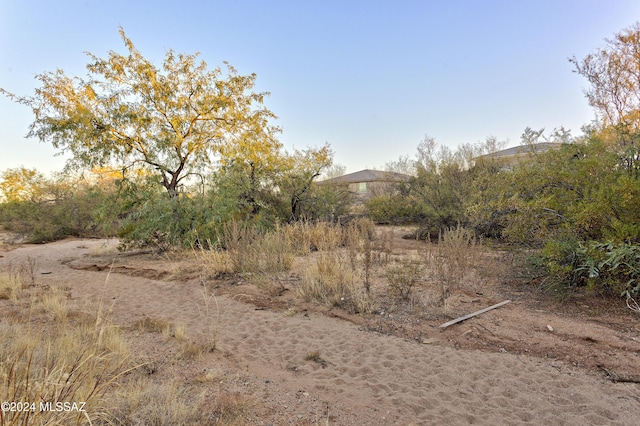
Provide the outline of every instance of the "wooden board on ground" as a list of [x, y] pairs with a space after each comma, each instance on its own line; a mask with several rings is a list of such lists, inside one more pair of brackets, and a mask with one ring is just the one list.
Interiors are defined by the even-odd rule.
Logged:
[[483, 309], [461, 317], [455, 319], [440, 325], [440, 328], [443, 329], [449, 326], [481, 314], [497, 308], [509, 303], [510, 303], [510, 300], [506, 300], [499, 303], [488, 307]]

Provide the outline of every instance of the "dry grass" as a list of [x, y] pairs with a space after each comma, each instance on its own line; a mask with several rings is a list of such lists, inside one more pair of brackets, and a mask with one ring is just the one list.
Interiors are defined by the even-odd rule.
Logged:
[[335, 249], [343, 244], [343, 230], [340, 226], [326, 222], [296, 222], [283, 228], [284, 237], [295, 249], [297, 255], [303, 256], [315, 251], [327, 251]]
[[172, 324], [168, 321], [164, 319], [152, 317], [146, 317], [136, 321], [132, 325], [133, 328], [144, 332], [166, 334], [172, 329]]
[[[33, 424], [44, 425], [100, 424], [105, 425], [154, 424], [158, 425], [197, 424], [246, 424], [243, 418], [249, 414], [250, 404], [237, 395], [222, 393], [213, 407], [204, 398], [206, 388], [164, 381], [159, 384], [154, 378], [163, 364], [150, 359], [143, 363], [133, 361], [134, 357], [126, 334], [127, 330], [135, 329], [155, 333], [166, 333], [171, 329], [179, 342], [185, 338], [184, 326], [174, 326], [164, 319], [148, 318], [136, 322], [133, 327], [121, 328], [111, 320], [109, 310], [101, 306], [85, 306], [80, 309], [73, 307], [66, 291], [41, 285], [25, 292], [19, 275], [7, 275], [2, 287], [7, 297], [0, 301], [0, 309], [9, 315], [0, 316], [0, 389], [3, 401], [19, 401], [34, 404], [26, 411], [7, 411], [0, 413], [0, 425], [9, 426]], [[181, 359], [187, 362], [215, 348], [216, 330], [212, 328], [204, 343], [182, 342]], [[70, 412], [41, 410], [40, 403], [57, 402], [75, 403], [79, 411]], [[205, 300], [203, 314], [214, 326], [217, 319], [213, 300]]]
[[[0, 393], [6, 401], [26, 401], [34, 404], [35, 410], [6, 412], [2, 416], [2, 425], [42, 424], [82, 424], [104, 420], [105, 397], [116, 381], [132, 368], [128, 362], [129, 354], [119, 329], [104, 318], [96, 318], [91, 324], [66, 325], [68, 308], [65, 295], [57, 291], [32, 298], [32, 306], [27, 308], [22, 321], [10, 325], [0, 322], [0, 341], [4, 342], [0, 350], [0, 357], [4, 362], [0, 363]], [[40, 410], [40, 404], [51, 401], [82, 403], [84, 411], [66, 412]]]
[[358, 270], [354, 270], [346, 255], [334, 251], [320, 253], [315, 264], [306, 270], [304, 276], [295, 290], [308, 301], [316, 301], [328, 307], [340, 307], [354, 313], [368, 313], [374, 310], [373, 300], [366, 292], [362, 286], [362, 279]]
[[440, 302], [443, 309], [443, 313], [447, 313], [447, 300], [452, 291], [459, 289], [466, 283], [471, 282], [480, 260], [481, 252], [481, 247], [473, 232], [462, 227], [458, 226], [446, 231], [441, 235], [437, 244], [427, 243], [423, 258], [430, 278], [439, 287], [440, 295]]
[[234, 267], [232, 258], [230, 252], [223, 250], [208, 250], [200, 249], [197, 253], [197, 258], [202, 268], [201, 271], [204, 276], [211, 277], [215, 277], [232, 274], [234, 271]]
[[0, 273], [0, 300], [10, 300], [15, 301], [18, 295], [22, 289], [22, 282], [18, 274], [11, 273]]
[[[371, 290], [375, 268], [386, 263], [390, 257], [390, 251], [387, 247], [388, 238], [381, 239], [377, 238], [374, 224], [368, 219], [357, 219], [341, 230], [340, 243], [345, 249], [337, 249], [338, 245], [331, 245], [329, 250], [320, 252], [314, 265], [306, 270], [303, 278], [297, 288], [297, 292], [308, 301], [315, 300], [329, 307], [335, 306], [344, 308], [350, 312], [359, 313], [369, 313], [375, 311], [375, 304]], [[337, 242], [337, 234], [331, 239]]]
[[200, 345], [205, 352], [212, 352], [216, 349], [219, 336], [219, 331], [221, 326], [220, 311], [217, 299], [214, 294], [207, 294], [206, 289], [203, 289], [202, 293], [203, 299], [203, 304], [198, 306], [199, 311], [202, 318], [206, 325], [206, 329], [205, 342]]
[[202, 254], [205, 264], [209, 270], [221, 273], [249, 274], [256, 273], [276, 273], [290, 270], [295, 256], [291, 242], [285, 235], [284, 229], [280, 227], [268, 232], [261, 232], [256, 228], [245, 223], [231, 221], [224, 226], [221, 241], [226, 251], [215, 250]]
[[113, 395], [113, 399], [108, 410], [115, 425], [187, 425], [206, 424], [203, 418], [203, 413], [201, 409], [204, 403], [205, 392], [188, 388], [176, 382], [150, 383], [144, 378], [138, 378], [127, 383], [116, 391]]
[[59, 324], [63, 324], [66, 322], [69, 312], [69, 307], [66, 299], [69, 299], [69, 293], [56, 287], [52, 287], [40, 297], [40, 306], [42, 311], [47, 315], [48, 319]]
[[209, 424], [217, 424], [229, 426], [244, 426], [251, 423], [243, 420], [250, 416], [253, 403], [245, 398], [239, 393], [222, 393], [215, 397], [211, 411], [211, 419]]
[[411, 258], [406, 259], [402, 259], [390, 265], [386, 268], [385, 275], [389, 283], [388, 291], [392, 296], [397, 297], [405, 301], [409, 301], [413, 289], [420, 281], [424, 279], [424, 268], [419, 259]]

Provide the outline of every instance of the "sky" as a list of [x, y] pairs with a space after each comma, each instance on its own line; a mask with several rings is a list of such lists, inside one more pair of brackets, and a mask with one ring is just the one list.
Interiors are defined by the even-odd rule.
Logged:
[[[280, 139], [287, 150], [331, 144], [335, 162], [346, 166], [349, 173], [366, 168], [380, 168], [403, 155], [415, 156], [417, 146], [426, 134], [452, 149], [464, 143], [476, 143], [490, 136], [507, 141], [507, 146], [518, 145], [525, 127], [551, 129], [563, 126], [579, 136], [581, 127], [595, 118], [583, 94], [588, 82], [574, 71], [568, 57], [583, 58], [621, 30], [640, 20], [640, 3], [636, 0], [449, 0], [416, 1], [402, 0], [193, 1], [77, 0], [0, 0], [0, 87], [21, 96], [31, 96], [38, 85], [35, 75], [62, 68], [67, 75], [86, 76], [87, 51], [104, 58], [109, 51], [127, 53], [117, 30], [121, 27], [143, 55], [160, 67], [169, 48], [179, 53], [197, 53], [212, 68], [228, 62], [242, 74], [257, 73], [256, 91], [270, 91], [265, 105], [279, 117], [274, 123], [282, 128]], [[0, 170], [22, 166], [48, 172], [61, 170], [66, 160], [49, 143], [24, 138], [34, 117], [30, 109], [0, 95]]]

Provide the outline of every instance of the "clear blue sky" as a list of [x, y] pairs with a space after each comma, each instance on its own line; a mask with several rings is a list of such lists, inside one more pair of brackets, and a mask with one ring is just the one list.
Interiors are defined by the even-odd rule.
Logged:
[[[509, 146], [518, 145], [524, 127], [553, 129], [562, 125], [579, 135], [581, 126], [594, 117], [582, 93], [588, 83], [573, 71], [568, 56], [582, 57], [603, 44], [605, 39], [640, 19], [639, 0], [550, 0], [332, 1], [243, 1], [29, 0], [0, 0], [0, 87], [20, 95], [33, 95], [36, 74], [59, 68], [72, 75], [85, 76], [86, 50], [104, 58], [109, 50], [126, 53], [117, 29], [121, 25], [143, 55], [160, 65], [167, 49], [187, 53], [198, 52], [212, 68], [227, 60], [241, 72], [258, 74], [258, 90], [272, 92], [266, 104], [279, 116], [277, 123], [284, 129], [280, 139], [288, 149], [331, 143], [337, 161], [353, 172], [366, 167], [380, 167], [404, 154], [414, 155], [418, 143], [426, 134], [453, 148], [462, 143], [481, 141], [490, 135], [509, 140]], [[29, 109], [0, 96], [0, 170], [21, 165], [47, 171], [60, 170], [65, 162], [48, 144], [23, 138], [33, 118]]]

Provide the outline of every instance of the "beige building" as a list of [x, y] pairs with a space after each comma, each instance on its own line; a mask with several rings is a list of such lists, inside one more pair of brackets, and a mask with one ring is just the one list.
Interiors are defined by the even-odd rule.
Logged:
[[529, 158], [533, 155], [544, 153], [552, 149], [558, 149], [563, 143], [543, 142], [529, 145], [522, 145], [506, 149], [474, 158], [475, 163], [481, 160], [494, 160], [499, 161], [503, 164], [505, 169], [512, 169], [514, 165]]
[[394, 172], [371, 170], [368, 169], [317, 182], [318, 185], [330, 185], [342, 188], [355, 195], [356, 199], [361, 202], [365, 201], [374, 196], [383, 194], [393, 190], [394, 186], [399, 183], [408, 181], [412, 176]]

